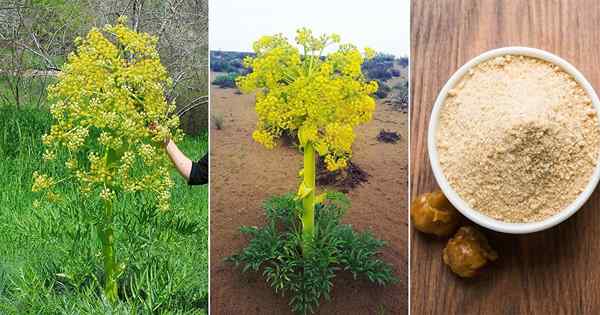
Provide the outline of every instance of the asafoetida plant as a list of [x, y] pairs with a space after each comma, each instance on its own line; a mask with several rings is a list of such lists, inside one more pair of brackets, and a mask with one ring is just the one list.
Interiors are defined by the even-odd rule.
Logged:
[[[314, 235], [314, 205], [324, 197], [315, 197], [315, 152], [324, 158], [328, 170], [332, 171], [346, 167], [351, 154], [351, 147], [355, 138], [354, 129], [357, 125], [370, 121], [375, 107], [375, 101], [371, 96], [377, 89], [376, 81], [367, 82], [361, 70], [364, 57], [355, 46], [348, 44], [339, 45], [338, 50], [322, 58], [324, 50], [329, 46], [340, 42], [340, 37], [334, 34], [315, 37], [310, 30], [304, 28], [297, 32], [296, 42], [303, 50], [302, 52], [281, 35], [265, 36], [255, 42], [253, 48], [257, 57], [244, 59], [245, 66], [253, 70], [248, 75], [238, 78], [238, 84], [242, 91], [247, 92], [256, 91], [256, 111], [258, 115], [258, 125], [253, 134], [254, 139], [268, 148], [274, 148], [277, 139], [286, 131], [297, 132], [300, 146], [304, 153], [304, 167], [300, 173], [304, 178], [298, 190], [297, 198], [303, 201], [304, 211], [302, 215], [304, 242], [310, 242]], [[373, 50], [366, 49], [365, 54], [368, 59], [374, 55]]]
[[173, 184], [169, 174], [169, 160], [159, 146], [167, 137], [179, 139], [181, 133], [177, 128], [179, 124], [178, 117], [170, 114], [176, 107], [165, 100], [164, 91], [172, 84], [156, 50], [157, 38], [144, 33], [138, 33], [125, 26], [126, 18], [120, 18], [117, 24], [92, 29], [85, 38], [76, 40], [77, 50], [70, 54], [58, 77], [58, 82], [49, 88], [49, 97], [52, 102], [51, 111], [54, 121], [50, 131], [42, 138], [46, 149], [43, 159], [50, 163], [64, 163], [68, 172], [60, 179], [36, 172], [32, 189], [41, 193], [41, 200], [56, 202], [61, 198], [51, 188], [64, 181], [75, 182], [81, 194], [88, 198], [98, 198], [102, 205], [103, 221], [99, 225], [99, 236], [102, 242], [105, 278], [105, 294], [110, 301], [117, 300], [117, 278], [120, 271], [114, 251], [113, 220], [113, 203], [124, 194], [140, 193], [154, 201], [161, 210], [168, 210], [170, 200], [170, 189]]
[[[261, 271], [269, 284], [280, 294], [289, 293], [291, 310], [304, 314], [312, 312], [319, 305], [321, 298], [329, 299], [336, 271], [343, 270], [351, 272], [355, 278], [362, 275], [372, 282], [383, 285], [397, 281], [390, 266], [376, 257], [385, 242], [375, 239], [369, 232], [357, 233], [348, 225], [342, 224], [341, 219], [350, 203], [343, 194], [330, 192], [316, 195], [315, 175], [316, 155], [323, 156], [328, 170], [333, 171], [346, 167], [352, 152], [356, 126], [371, 120], [376, 105], [372, 95], [378, 88], [376, 81], [367, 81], [361, 70], [362, 61], [373, 56], [374, 52], [367, 48], [364, 53], [351, 44], [340, 44], [339, 35], [323, 35], [316, 38], [308, 28], [297, 31], [296, 46], [281, 35], [265, 36], [254, 43], [255, 57], [246, 57], [244, 64], [252, 72], [236, 80], [242, 92], [256, 92], [257, 127], [251, 137], [271, 150], [283, 134], [297, 134], [300, 148], [304, 156], [304, 167], [300, 172], [301, 182], [294, 197], [287, 195], [270, 199], [264, 204], [268, 223], [263, 227], [242, 227], [242, 232], [252, 237], [248, 246], [227, 259], [237, 265], [243, 265], [243, 270]], [[338, 44], [337, 50], [329, 46]], [[333, 52], [324, 54], [330, 48]]]

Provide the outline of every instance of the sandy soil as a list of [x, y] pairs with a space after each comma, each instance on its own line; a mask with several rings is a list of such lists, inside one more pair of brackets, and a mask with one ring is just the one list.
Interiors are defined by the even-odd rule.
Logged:
[[[269, 151], [253, 141], [251, 135], [256, 123], [253, 95], [237, 95], [234, 89], [223, 89], [213, 86], [211, 90], [211, 111], [213, 115], [223, 115], [223, 126], [221, 130], [211, 128], [211, 237], [211, 314], [290, 314], [287, 297], [277, 296], [260, 275], [249, 273], [244, 274], [224, 262], [225, 257], [233, 254], [247, 244], [247, 240], [239, 233], [240, 225], [262, 226], [265, 221], [261, 203], [270, 196], [295, 191], [297, 186], [296, 175], [301, 166], [302, 157], [296, 150], [281, 146]], [[368, 182], [350, 191], [348, 195], [352, 204], [343, 222], [351, 224], [358, 230], [370, 229], [378, 237], [389, 242], [382, 255], [384, 260], [394, 265], [396, 274], [401, 280], [396, 286], [380, 287], [364, 281], [353, 281], [349, 274], [339, 273], [334, 283], [331, 302], [322, 302], [318, 314], [403, 314], [407, 312], [407, 204], [407, 115], [393, 110], [389, 105], [379, 104], [373, 121], [357, 129], [357, 138], [353, 148], [353, 161], [370, 174]], [[399, 132], [402, 139], [396, 144], [379, 143], [375, 138], [381, 128]]]

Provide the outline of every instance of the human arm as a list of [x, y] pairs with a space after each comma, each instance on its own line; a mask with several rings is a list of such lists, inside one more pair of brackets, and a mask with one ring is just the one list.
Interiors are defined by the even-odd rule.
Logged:
[[182, 152], [179, 149], [175, 143], [169, 139], [166, 141], [165, 148], [167, 154], [179, 173], [185, 178], [187, 182], [189, 182], [192, 169], [193, 162]]

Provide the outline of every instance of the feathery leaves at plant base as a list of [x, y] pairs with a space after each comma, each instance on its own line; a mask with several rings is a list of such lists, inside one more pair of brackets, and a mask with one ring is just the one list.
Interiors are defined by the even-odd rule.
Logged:
[[[115, 26], [108, 25], [101, 29], [92, 29], [85, 38], [76, 40], [77, 50], [69, 55], [56, 84], [49, 88], [49, 98], [54, 102], [50, 109], [54, 120], [50, 131], [42, 138], [46, 148], [44, 159], [49, 162], [64, 163], [71, 174], [64, 178], [57, 179], [35, 172], [32, 191], [41, 191], [47, 201], [59, 201], [60, 197], [53, 192], [52, 187], [63, 181], [73, 181], [77, 183], [82, 194], [91, 197], [99, 197], [103, 205], [103, 221], [99, 225], [99, 236], [102, 241], [105, 273], [105, 294], [109, 300], [115, 301], [117, 297], [116, 283], [119, 271], [113, 249], [113, 202], [126, 193], [141, 193], [157, 203], [160, 209], [168, 210], [172, 180], [169, 175], [169, 162], [159, 145], [168, 137], [179, 139], [181, 134], [177, 127], [179, 122], [177, 116], [169, 117], [176, 107], [166, 102], [163, 90], [172, 84], [165, 69], [161, 64], [156, 48], [157, 38], [144, 33], [137, 33], [125, 26], [126, 18], [120, 18]], [[153, 132], [148, 127], [151, 123], [155, 126]]]
[[[375, 107], [375, 101], [371, 96], [378, 88], [376, 81], [367, 82], [360, 68], [365, 58], [356, 47], [350, 44], [341, 44], [336, 51], [323, 57], [323, 52], [329, 45], [340, 43], [340, 37], [334, 34], [315, 37], [310, 30], [304, 28], [297, 31], [296, 42], [303, 51], [287, 41], [282, 35], [264, 36], [254, 43], [255, 57], [247, 57], [244, 61], [246, 67], [251, 68], [252, 72], [237, 79], [238, 85], [243, 92], [257, 91], [256, 98], [256, 111], [258, 115], [258, 123], [253, 135], [254, 140], [269, 148], [273, 148], [278, 138], [285, 132], [297, 132], [300, 146], [304, 153], [304, 167], [301, 172], [304, 178], [298, 190], [297, 199], [303, 201], [304, 212], [300, 214], [303, 225], [305, 249], [310, 250], [309, 244], [314, 236], [314, 207], [320, 197], [315, 197], [315, 152], [324, 157], [327, 168], [331, 171], [346, 167], [351, 153], [351, 146], [355, 138], [354, 129], [357, 125], [370, 121]], [[373, 50], [366, 49], [365, 54], [368, 59], [374, 55]]]
[[380, 285], [386, 285], [397, 281], [390, 266], [377, 258], [378, 251], [386, 244], [369, 233], [356, 233], [350, 225], [341, 224], [340, 221], [349, 205], [347, 198], [341, 193], [327, 193], [324, 201], [316, 207], [315, 241], [311, 243], [311, 255], [303, 255], [301, 251], [302, 241], [301, 229], [298, 225], [297, 217], [301, 208], [296, 200], [290, 195], [275, 197], [267, 201], [264, 206], [268, 223], [263, 227], [242, 227], [241, 231], [253, 238], [247, 247], [227, 260], [241, 266], [245, 272], [249, 270], [257, 272], [262, 269], [265, 279], [275, 291], [283, 295], [288, 294], [290, 298], [290, 305], [293, 311], [300, 314], [312, 313], [320, 303], [321, 298], [329, 299], [336, 271], [343, 270], [351, 272], [355, 279], [364, 278]]

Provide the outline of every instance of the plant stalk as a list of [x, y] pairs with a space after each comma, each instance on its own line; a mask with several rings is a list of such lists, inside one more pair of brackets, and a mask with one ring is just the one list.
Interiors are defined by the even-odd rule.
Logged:
[[310, 191], [302, 200], [304, 210], [301, 217], [303, 242], [303, 253], [306, 257], [310, 250], [310, 245], [313, 241], [314, 235], [315, 200], [315, 152], [312, 143], [307, 143], [304, 147], [304, 162], [303, 181], [305, 188]]
[[111, 201], [104, 201], [104, 212], [103, 225], [99, 231], [102, 244], [103, 259], [105, 275], [104, 293], [108, 300], [112, 303], [116, 302], [118, 298], [116, 272], [117, 267], [114, 249], [113, 220], [112, 205]]

